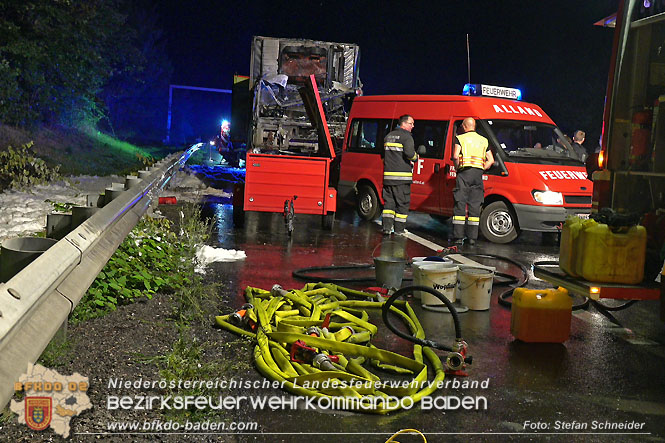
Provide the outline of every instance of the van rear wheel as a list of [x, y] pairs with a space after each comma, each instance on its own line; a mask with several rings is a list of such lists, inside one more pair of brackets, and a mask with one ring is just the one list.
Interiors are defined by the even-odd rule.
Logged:
[[508, 243], [516, 239], [519, 234], [519, 229], [517, 225], [517, 219], [513, 211], [502, 201], [495, 201], [483, 208], [480, 218], [480, 230], [483, 236], [488, 240], [492, 242], [501, 244]]
[[372, 185], [364, 184], [358, 187], [357, 211], [361, 218], [367, 220], [371, 220], [375, 219], [379, 211], [379, 202], [377, 194]]

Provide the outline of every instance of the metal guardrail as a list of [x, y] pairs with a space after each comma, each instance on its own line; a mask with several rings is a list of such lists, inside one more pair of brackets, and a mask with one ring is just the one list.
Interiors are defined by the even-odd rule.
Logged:
[[143, 175], [143, 185], [128, 189], [46, 251], [6, 283], [0, 285], [0, 409], [7, 404], [13, 394], [13, 385], [26, 370], [28, 363], [35, 362], [74, 309], [111, 256], [165, 187], [176, 171], [180, 169], [199, 145], [195, 145], [180, 155], [174, 154], [158, 162], [150, 168], [148, 176]]

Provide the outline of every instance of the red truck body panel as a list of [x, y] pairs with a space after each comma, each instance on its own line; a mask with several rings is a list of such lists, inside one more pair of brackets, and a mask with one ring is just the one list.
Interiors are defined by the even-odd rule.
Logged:
[[245, 211], [276, 212], [282, 212], [284, 208], [284, 202], [297, 196], [294, 206], [296, 213], [325, 215], [336, 210], [336, 190], [328, 187], [330, 166], [331, 159], [325, 158], [293, 156], [248, 153], [246, 164], [246, 177], [244, 207]]

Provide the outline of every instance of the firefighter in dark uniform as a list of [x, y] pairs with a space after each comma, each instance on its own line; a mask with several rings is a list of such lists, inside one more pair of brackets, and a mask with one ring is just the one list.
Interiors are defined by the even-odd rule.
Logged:
[[414, 119], [409, 115], [404, 115], [399, 118], [399, 126], [384, 138], [384, 167], [382, 195], [385, 203], [382, 215], [382, 227], [384, 235], [389, 235], [393, 229], [396, 234], [401, 234], [405, 233], [405, 227], [410, 204], [410, 198], [412, 178], [412, 162], [416, 161], [418, 157], [415, 150], [411, 132], [414, 126]]
[[465, 230], [470, 245], [474, 245], [478, 235], [481, 208], [484, 200], [484, 188], [482, 176], [485, 170], [492, 166], [494, 159], [492, 153], [488, 148], [488, 140], [475, 132], [476, 126], [475, 120], [469, 117], [463, 120], [462, 124], [463, 134], [457, 136], [453, 154], [453, 159], [456, 170], [456, 187], [454, 191], [455, 205], [453, 215], [453, 235], [456, 244], [463, 245]]

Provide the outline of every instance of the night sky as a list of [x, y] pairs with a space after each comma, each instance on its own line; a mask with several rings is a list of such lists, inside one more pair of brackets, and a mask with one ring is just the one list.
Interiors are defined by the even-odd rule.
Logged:
[[598, 20], [616, 12], [618, 0], [575, 1], [571, 0], [523, 1], [502, 0], [486, 1], [285, 1], [187, 1], [169, 0], [156, 2], [168, 40], [168, 50], [174, 69], [172, 83], [196, 86], [230, 89], [234, 73], [249, 74], [250, 44], [253, 35], [310, 39], [359, 44], [361, 48], [360, 76], [365, 94], [459, 94], [467, 78], [466, 33], [470, 38], [471, 82], [522, 88], [523, 100], [537, 103], [569, 134], [579, 128], [587, 131], [587, 149], [592, 148], [600, 133], [613, 30], [592, 25]]

